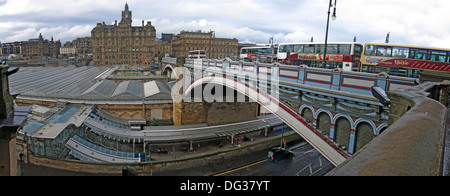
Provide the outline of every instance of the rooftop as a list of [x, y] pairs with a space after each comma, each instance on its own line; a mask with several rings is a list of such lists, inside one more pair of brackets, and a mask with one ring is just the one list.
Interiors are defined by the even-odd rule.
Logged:
[[99, 102], [106, 103], [115, 103], [123, 101], [123, 103], [133, 104], [140, 103], [144, 100], [148, 103], [152, 103], [158, 101], [158, 103], [172, 103], [170, 87], [166, 82], [154, 81], [145, 83], [134, 81], [128, 81], [118, 82], [105, 79], [119, 67], [76, 67], [70, 66], [68, 67], [22, 67], [19, 72], [10, 77], [10, 89], [19, 93], [18, 99], [30, 99], [48, 101], [68, 100], [67, 102], [75, 103], [98, 104]]

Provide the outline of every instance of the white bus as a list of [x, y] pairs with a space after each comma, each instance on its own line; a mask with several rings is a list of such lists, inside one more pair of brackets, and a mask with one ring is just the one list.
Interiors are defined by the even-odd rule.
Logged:
[[262, 62], [273, 62], [276, 57], [276, 55], [278, 48], [277, 46], [273, 46], [273, 51], [271, 45], [265, 45], [263, 46], [245, 47], [240, 49], [240, 60], [242, 60], [246, 62], [253, 62], [257, 61]]
[[280, 44], [278, 49], [277, 58], [280, 63], [288, 64], [293, 65], [306, 65], [310, 67], [328, 68], [331, 69], [337, 68], [341, 68], [345, 71], [357, 71], [360, 64], [360, 60], [363, 48], [363, 46], [361, 43], [351, 42], [330, 42], [327, 47], [326, 66], [323, 65], [324, 43], [288, 43]]
[[193, 59], [198, 59], [207, 58], [206, 53], [206, 51], [204, 50], [192, 50], [194, 51], [189, 51], [188, 56], [188, 58]]

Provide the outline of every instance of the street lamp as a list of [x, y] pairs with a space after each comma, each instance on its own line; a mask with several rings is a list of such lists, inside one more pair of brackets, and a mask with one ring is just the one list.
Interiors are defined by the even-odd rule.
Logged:
[[337, 0], [335, 0], [334, 5], [332, 4], [332, 0], [330, 0], [329, 5], [327, 20], [326, 34], [325, 41], [325, 45], [323, 59], [323, 65], [325, 68], [326, 64], [326, 58], [327, 52], [328, 38], [329, 22], [331, 11], [331, 7], [334, 7], [334, 11], [332, 16], [331, 17], [333, 21], [336, 20], [337, 16], [336, 15], [336, 6]]

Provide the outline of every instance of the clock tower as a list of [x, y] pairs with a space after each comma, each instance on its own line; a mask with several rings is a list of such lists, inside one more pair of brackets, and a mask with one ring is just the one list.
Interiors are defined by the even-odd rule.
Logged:
[[124, 11], [122, 11], [122, 19], [120, 23], [124, 23], [129, 26], [133, 25], [132, 24], [132, 11], [129, 10], [129, 7], [127, 3], [126, 2]]

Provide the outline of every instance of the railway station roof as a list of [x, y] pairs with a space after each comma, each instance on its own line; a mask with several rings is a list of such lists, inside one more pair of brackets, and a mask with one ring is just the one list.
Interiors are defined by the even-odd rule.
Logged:
[[75, 100], [81, 100], [85, 102], [91, 100], [99, 100], [120, 102], [121, 101], [133, 101], [137, 102], [158, 100], [170, 103], [172, 102], [170, 91], [170, 87], [166, 82], [154, 81], [144, 83], [137, 81], [128, 81], [118, 82], [106, 79], [108, 75], [112, 74], [117, 67], [78, 67], [71, 66], [67, 67], [21, 67], [18, 73], [10, 76], [10, 89], [19, 93], [18, 98], [54, 100], [64, 99]]

